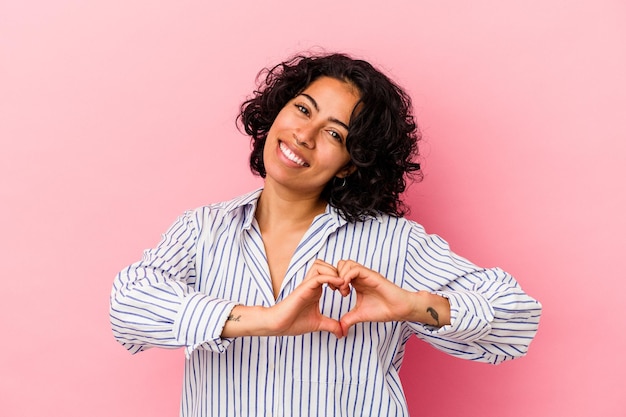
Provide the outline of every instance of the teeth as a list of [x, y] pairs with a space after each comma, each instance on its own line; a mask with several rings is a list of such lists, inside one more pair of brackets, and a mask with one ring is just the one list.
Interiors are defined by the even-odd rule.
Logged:
[[290, 160], [301, 166], [307, 166], [307, 164], [300, 158], [296, 155], [285, 145], [281, 142], [279, 146], [283, 154]]

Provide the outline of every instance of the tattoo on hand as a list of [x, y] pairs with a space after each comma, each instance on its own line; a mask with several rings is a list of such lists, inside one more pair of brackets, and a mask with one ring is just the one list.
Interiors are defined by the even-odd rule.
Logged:
[[230, 321], [240, 321], [241, 315], [235, 316], [231, 314], [231, 315], [228, 316], [227, 320]]
[[435, 309], [431, 307], [428, 307], [427, 310], [428, 314], [429, 312], [430, 314], [436, 322], [436, 326], [439, 327], [440, 327], [439, 318], [439, 316]]

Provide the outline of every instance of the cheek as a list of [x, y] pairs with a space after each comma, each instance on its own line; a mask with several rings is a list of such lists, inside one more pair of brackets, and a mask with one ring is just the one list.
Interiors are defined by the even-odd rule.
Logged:
[[351, 164], [351, 159], [350, 155], [347, 150], [347, 149], [344, 148], [342, 152], [341, 160], [342, 162], [341, 166], [343, 167]]
[[261, 155], [262, 155], [264, 161], [267, 161], [269, 157], [270, 159], [271, 157], [270, 153], [271, 143], [273, 143], [273, 142], [270, 138], [270, 134], [268, 134], [268, 136], [265, 141], [265, 142], [261, 151]]
[[333, 161], [329, 163], [335, 170], [340, 170], [344, 168], [350, 164], [351, 160], [350, 155], [346, 152], [339, 152], [336, 150], [330, 155], [328, 157], [329, 161]]
[[270, 131], [280, 129], [284, 127], [290, 123], [290, 119], [292, 119], [292, 118], [289, 112], [285, 109], [282, 109], [278, 114], [274, 120], [270, 129]]

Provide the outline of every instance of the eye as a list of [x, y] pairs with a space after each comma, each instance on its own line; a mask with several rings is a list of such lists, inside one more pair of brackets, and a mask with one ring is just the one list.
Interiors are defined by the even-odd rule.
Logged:
[[294, 105], [299, 112], [303, 113], [303, 114], [308, 116], [310, 113], [308, 109], [308, 108], [301, 104], [296, 104]]
[[343, 139], [341, 135], [336, 131], [332, 130], [328, 130], [327, 132], [331, 137], [339, 142], [343, 142]]

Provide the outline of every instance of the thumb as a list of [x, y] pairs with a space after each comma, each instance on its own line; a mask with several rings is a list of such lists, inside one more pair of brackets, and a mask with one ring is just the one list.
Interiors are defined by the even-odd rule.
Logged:
[[359, 316], [358, 312], [354, 310], [352, 310], [347, 313], [341, 317], [340, 323], [344, 335], [347, 335], [349, 328], [358, 323], [362, 321]]
[[322, 316], [319, 326], [319, 331], [326, 331], [334, 334], [338, 338], [342, 338], [344, 335], [342, 328], [342, 326], [339, 321], [329, 318], [325, 316]]

